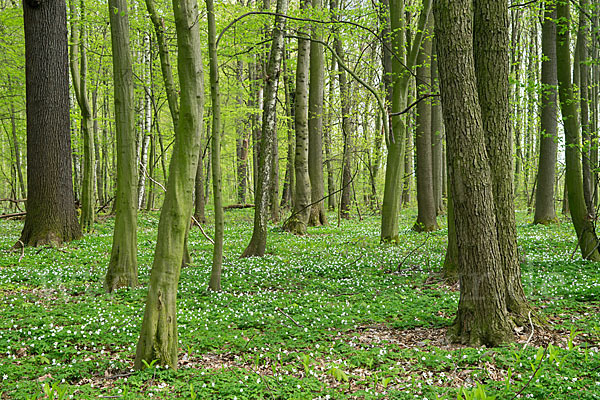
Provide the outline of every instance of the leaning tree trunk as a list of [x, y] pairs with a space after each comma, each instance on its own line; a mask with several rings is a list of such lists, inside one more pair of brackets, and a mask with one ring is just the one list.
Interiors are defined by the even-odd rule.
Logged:
[[[309, 137], [308, 164], [310, 178], [311, 196], [311, 202], [312, 204], [310, 212], [309, 225], [314, 226], [318, 226], [327, 224], [327, 219], [324, 206], [324, 187], [322, 147], [323, 128], [324, 60], [323, 48], [321, 44], [316, 41], [311, 41], [310, 46], [310, 76], [308, 122]], [[312, 28], [312, 38], [318, 40], [322, 40], [321, 27], [316, 24]], [[313, 0], [313, 8], [318, 14], [322, 7], [322, 0]]]
[[565, 146], [566, 172], [565, 177], [568, 196], [568, 204], [573, 224], [577, 234], [579, 247], [583, 258], [594, 261], [600, 261], [600, 253], [598, 249], [598, 241], [592, 219], [588, 212], [584, 196], [582, 170], [580, 152], [580, 127], [571, 78], [570, 47], [569, 48], [570, 36], [569, 27], [564, 25], [570, 21], [570, 4], [566, 2], [557, 4], [557, 74], [558, 78], [560, 103], [564, 125], [565, 137]]
[[177, 327], [177, 311], [176, 307], [177, 289], [181, 268], [185, 241], [193, 206], [193, 189], [199, 151], [202, 119], [199, 112], [198, 99], [200, 81], [198, 72], [202, 67], [198, 21], [197, 1], [193, 0], [173, 0], [173, 5], [177, 34], [178, 56], [178, 69], [181, 89], [180, 100], [181, 112], [170, 166], [166, 193], [158, 228], [158, 233], [144, 316], [136, 352], [135, 369], [142, 369], [154, 360], [173, 369], [177, 369], [177, 352], [179, 347]]
[[540, 144], [534, 224], [548, 224], [557, 221], [554, 196], [555, 173], [557, 158], [558, 137], [557, 128], [557, 71], [556, 48], [556, 5], [546, 2], [542, 30], [542, 46], [541, 85], [542, 89], [541, 98], [541, 114], [540, 118], [541, 128]]
[[111, 292], [116, 289], [124, 286], [133, 287], [138, 285], [137, 262], [137, 184], [136, 147], [132, 59], [129, 42], [129, 22], [126, 0], [109, 0], [110, 23], [112, 42], [114, 89], [117, 159], [116, 215], [111, 257], [105, 278], [104, 287], [107, 292]]
[[471, 0], [435, 0], [434, 11], [436, 23], [435, 34], [439, 58], [438, 62], [444, 119], [447, 131], [449, 166], [448, 170], [455, 214], [455, 223], [459, 255], [460, 298], [456, 320], [448, 333], [452, 340], [471, 345], [496, 345], [512, 339], [512, 330], [506, 307], [502, 262], [496, 230], [491, 229], [496, 223], [492, 185], [492, 175], [486, 151], [486, 146], [477, 90], [477, 82], [474, 69]]
[[[92, 112], [87, 94], [87, 61], [85, 37], [86, 37], [84, 25], [75, 23], [80, 18], [84, 15], [84, 2], [81, 1], [80, 17], [77, 14], [74, 0], [70, 1], [71, 21], [71, 52], [70, 67], [75, 95], [76, 99], [81, 111], [81, 126], [83, 146], [83, 175], [81, 193], [81, 217], [80, 222], [81, 228], [85, 231], [91, 231], [94, 221], [94, 207], [95, 203], [94, 192], [95, 169], [94, 152], [94, 142]], [[78, 58], [80, 63], [78, 68], [77, 64]]]
[[77, 220], [71, 174], [68, 69], [66, 6], [65, 2], [41, 2], [33, 0], [23, 1], [24, 14], [27, 134], [27, 213], [24, 226], [18, 246], [58, 245], [81, 237], [81, 229]]
[[[436, 218], [437, 212], [434, 195], [434, 189], [432, 155], [432, 106], [431, 102], [426, 99], [417, 103], [416, 150], [416, 170], [418, 213], [417, 219], [413, 229], [418, 232], [429, 232], [439, 229]], [[423, 39], [418, 59], [417, 78], [417, 98], [427, 93], [431, 89], [431, 77], [432, 41], [430, 34], [433, 29], [432, 18], [427, 28], [427, 36]]]
[[265, 255], [267, 234], [267, 224], [270, 200], [268, 193], [270, 186], [272, 162], [272, 143], [276, 128], [275, 124], [277, 84], [281, 69], [281, 61], [283, 50], [283, 39], [285, 20], [283, 16], [287, 13], [288, 5], [288, 0], [277, 0], [277, 15], [275, 19], [275, 26], [272, 33], [272, 45], [267, 66], [264, 94], [263, 119], [261, 136], [259, 140], [260, 144], [256, 187], [255, 194], [255, 209], [253, 233], [250, 243], [244, 251], [241, 257], [260, 256]]
[[[309, 175], [309, 123], [308, 119], [309, 69], [309, 60], [311, 56], [311, 43], [305, 32], [298, 31], [298, 48], [294, 113], [295, 131], [295, 154], [294, 167], [296, 187], [294, 193], [292, 214], [285, 223], [284, 229], [292, 233], [300, 235], [306, 234], [309, 219], [311, 211], [311, 183]], [[308, 4], [304, 0], [301, 8], [306, 8]]]

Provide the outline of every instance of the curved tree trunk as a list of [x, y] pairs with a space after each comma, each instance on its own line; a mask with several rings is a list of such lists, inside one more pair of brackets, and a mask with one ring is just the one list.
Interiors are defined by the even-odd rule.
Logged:
[[242, 257], [261, 256], [265, 255], [267, 234], [267, 221], [269, 209], [269, 192], [272, 170], [272, 145], [275, 129], [277, 82], [280, 74], [283, 49], [283, 39], [285, 20], [281, 15], [287, 14], [288, 0], [277, 0], [277, 15], [275, 19], [275, 26], [272, 33], [272, 45], [267, 66], [264, 94], [263, 119], [261, 136], [259, 142], [260, 147], [259, 152], [258, 169], [255, 196], [255, 212], [252, 238], [249, 244], [242, 254]]
[[557, 4], [557, 15], [558, 19], [557, 30], [557, 72], [559, 87], [560, 104], [564, 123], [566, 171], [565, 177], [568, 196], [568, 204], [572, 221], [578, 237], [578, 243], [583, 258], [594, 261], [600, 261], [600, 253], [598, 249], [598, 241], [591, 216], [588, 213], [584, 197], [582, 172], [580, 152], [580, 127], [571, 78], [570, 47], [570, 34], [568, 26], [565, 26], [565, 21], [570, 21], [570, 4], [566, 2]]
[[177, 289], [182, 262], [185, 241], [193, 206], [193, 199], [192, 195], [200, 145], [200, 135], [202, 120], [199, 110], [198, 86], [202, 85], [201, 78], [202, 62], [200, 56], [200, 48], [197, 6], [196, 0], [173, 0], [173, 5], [177, 34], [178, 56], [178, 68], [181, 89], [180, 102], [181, 111], [172, 158], [170, 163], [167, 189], [158, 227], [158, 233], [144, 316], [136, 351], [135, 368], [142, 369], [154, 360], [173, 369], [177, 369], [177, 352], [179, 347], [177, 327]]
[[502, 263], [496, 230], [491, 229], [496, 223], [492, 185], [492, 175], [487, 155], [474, 67], [471, 0], [436, 0], [434, 5], [436, 42], [439, 56], [439, 67], [444, 120], [447, 131], [449, 166], [448, 170], [453, 200], [457, 241], [459, 245], [459, 263], [460, 297], [457, 315], [454, 325], [448, 330], [452, 340], [471, 345], [495, 345], [512, 339], [512, 330], [508, 314], [503, 290], [504, 282]]
[[557, 221], [554, 198], [555, 171], [556, 167], [558, 142], [557, 123], [557, 80], [556, 47], [556, 6], [550, 3], [546, 3], [542, 28], [542, 51], [541, 80], [542, 89], [541, 102], [541, 114], [540, 118], [541, 128], [540, 146], [535, 207], [534, 224], [548, 224]]
[[109, 0], [110, 23], [112, 43], [114, 88], [115, 118], [117, 141], [117, 162], [116, 215], [111, 257], [105, 278], [104, 287], [107, 292], [111, 292], [116, 289], [124, 286], [133, 287], [138, 285], [137, 262], [137, 191], [136, 140], [134, 124], [134, 101], [132, 59], [129, 43], [129, 24], [127, 4], [127, 0]]
[[21, 243], [28, 246], [59, 245], [81, 237], [81, 229], [77, 220], [72, 180], [69, 108], [69, 93], [66, 8], [65, 2], [42, 2], [31, 0], [25, 0], [23, 4], [24, 12], [27, 134], [27, 213], [23, 230], [20, 239]]

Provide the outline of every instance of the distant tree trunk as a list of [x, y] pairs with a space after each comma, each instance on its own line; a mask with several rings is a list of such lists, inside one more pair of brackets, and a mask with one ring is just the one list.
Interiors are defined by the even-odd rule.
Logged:
[[148, 163], [150, 139], [152, 128], [152, 105], [153, 99], [151, 75], [152, 64], [151, 55], [151, 43], [150, 36], [146, 35], [143, 40], [145, 48], [142, 51], [142, 62], [144, 66], [146, 78], [144, 86], [143, 111], [143, 118], [140, 124], [142, 140], [140, 153], [139, 168], [140, 169], [138, 185], [138, 209], [142, 210], [146, 187], [146, 180], [148, 173]]
[[536, 196], [534, 224], [548, 224], [557, 221], [555, 209], [554, 194], [555, 173], [557, 157], [558, 138], [557, 127], [557, 85], [556, 42], [556, 6], [551, 3], [546, 3], [542, 28], [542, 43], [541, 84], [542, 88], [541, 103], [541, 133]]
[[275, 117], [275, 131], [273, 135], [272, 146], [272, 159], [271, 157], [272, 164], [271, 171], [270, 196], [269, 194], [270, 201], [269, 205], [270, 213], [270, 218], [273, 223], [278, 223], [281, 216], [280, 214], [279, 197], [279, 143], [277, 131], [277, 114]]
[[592, 197], [593, 197], [592, 188], [593, 188], [591, 167], [590, 163], [591, 145], [590, 104], [589, 76], [590, 72], [589, 61], [588, 38], [590, 33], [588, 23], [589, 0], [580, 0], [579, 25], [576, 50], [578, 49], [579, 72], [580, 110], [580, 116], [582, 135], [582, 157], [583, 191], [588, 213], [593, 219], [595, 214], [595, 210]]
[[[439, 229], [436, 218], [437, 213], [434, 195], [434, 189], [432, 155], [432, 106], [430, 101], [426, 100], [417, 103], [416, 150], [417, 163], [416, 168], [418, 215], [413, 229], [418, 232], [429, 232]], [[417, 98], [427, 93], [431, 88], [432, 40], [430, 34], [433, 30], [433, 22], [431, 18], [427, 28], [428, 33], [422, 42], [417, 63], [418, 64], [417, 73]]]
[[170, 166], [166, 193], [158, 228], [158, 233], [144, 316], [136, 352], [135, 369], [142, 369], [155, 359], [161, 365], [165, 365], [172, 369], [177, 370], [177, 354], [179, 346], [177, 327], [177, 309], [176, 304], [177, 290], [184, 249], [184, 244], [193, 206], [192, 195], [199, 151], [202, 119], [199, 111], [198, 86], [203, 84], [200, 80], [202, 67], [198, 21], [197, 4], [196, 0], [173, 0], [173, 5], [177, 34], [178, 56], [178, 69], [181, 89], [180, 102], [181, 112]]
[[292, 201], [295, 184], [294, 167], [294, 154], [295, 148], [293, 112], [293, 94], [291, 86], [291, 81], [286, 64], [287, 52], [284, 48], [283, 59], [283, 75], [285, 98], [285, 111], [287, 119], [286, 125], [287, 131], [287, 152], [286, 169], [283, 188], [282, 191], [281, 208], [285, 209], [289, 209], [293, 206]]
[[512, 339], [512, 330], [503, 293], [504, 279], [496, 229], [489, 229], [496, 224], [492, 183], [492, 174], [487, 156], [483, 125], [478, 101], [477, 84], [474, 67], [471, 0], [435, 0], [434, 12], [436, 23], [435, 29], [444, 119], [447, 130], [449, 169], [457, 239], [459, 245], [459, 263], [460, 297], [456, 319], [448, 334], [452, 340], [471, 345], [485, 345], [494, 346]]
[[272, 162], [272, 144], [276, 129], [275, 123], [277, 84], [281, 69], [281, 61], [283, 50], [283, 39], [285, 18], [281, 16], [287, 13], [288, 5], [288, 0], [277, 0], [277, 15], [275, 19], [275, 24], [272, 34], [272, 45], [267, 66], [267, 71], [264, 92], [264, 99], [262, 129], [260, 140], [257, 181], [255, 193], [255, 212], [252, 238], [241, 257], [262, 256], [266, 253], [267, 224], [269, 200], [268, 190], [270, 186]]
[[[413, 168], [415, 141], [413, 135], [414, 127], [414, 114], [409, 113], [406, 118], [405, 131], [405, 147], [403, 164], [404, 162], [404, 173], [401, 178], [403, 182], [402, 189], [401, 203], [403, 208], [410, 207], [412, 191]], [[414, 84], [410, 84], [409, 93], [406, 100], [414, 98], [412, 94], [414, 91]]]
[[[74, 0], [70, 1], [71, 23], [71, 41], [70, 48], [71, 52], [70, 67], [75, 95], [76, 99], [81, 111], [81, 125], [83, 148], [83, 175], [81, 193], [81, 215], [80, 224], [82, 229], [86, 232], [92, 230], [95, 217], [94, 207], [95, 203], [94, 190], [95, 176], [94, 143], [92, 112], [87, 94], [87, 64], [86, 45], [85, 41], [86, 35], [84, 25], [80, 23], [76, 25], [75, 21], [85, 14], [83, 0], [80, 4], [81, 11], [79, 17], [77, 13]], [[80, 64], [78, 68], [77, 64], [78, 60]]]
[[[443, 141], [444, 132], [443, 125], [443, 119], [441, 105], [439, 99], [434, 99], [432, 102], [431, 127], [432, 157], [432, 175], [433, 181], [434, 201], [437, 215], [440, 215], [443, 211], [443, 148], [444, 150]], [[439, 89], [437, 60], [436, 51], [432, 51], [433, 57], [431, 64], [431, 78], [433, 90]]]
[[25, 0], [23, 4], [24, 14], [26, 94], [27, 134], [27, 214], [20, 240], [25, 246], [58, 245], [81, 237], [81, 228], [78, 224], [72, 183], [69, 106], [69, 93], [66, 8], [66, 2], [41, 2], [33, 0]]
[[580, 128], [571, 77], [570, 50], [569, 46], [570, 38], [569, 25], [565, 26], [565, 21], [570, 21], [570, 4], [566, 2], [557, 4], [557, 72], [559, 87], [560, 104], [563, 118], [565, 135], [565, 147], [566, 171], [565, 177], [568, 196], [568, 202], [572, 221], [577, 234], [579, 247], [583, 258], [594, 261], [600, 261], [600, 253], [598, 249], [598, 239], [596, 235], [592, 219], [588, 212], [583, 191], [583, 182], [580, 151]]
[[[296, 181], [296, 186], [292, 214], [286, 222], [284, 229], [292, 233], [300, 235], [306, 234], [307, 227], [311, 211], [311, 184], [309, 174], [309, 103], [308, 99], [309, 91], [309, 68], [311, 44], [305, 32], [299, 30], [297, 65], [294, 115], [295, 129], [295, 160], [294, 169]], [[310, 5], [304, 0], [301, 6], [304, 10]]]
[[500, 251], [500, 258], [505, 282], [506, 306], [509, 313], [521, 325], [527, 322], [529, 312], [531, 308], [528, 304], [523, 291], [516, 236], [516, 226], [514, 209], [513, 166], [510, 109], [508, 19], [508, 3], [491, 0], [474, 0], [474, 33], [473, 37], [478, 95], [487, 153], [491, 170], [492, 186], [496, 223], [497, 239]]
[[129, 42], [129, 16], [126, 0], [109, 0], [110, 23], [112, 42], [114, 89], [115, 119], [117, 138], [117, 174], [116, 215], [111, 257], [105, 278], [104, 287], [107, 292], [111, 292], [116, 289], [123, 286], [134, 287], [138, 285], [137, 261], [137, 188], [136, 143], [134, 113], [134, 98], [132, 60]]
[[[335, 193], [336, 191], [334, 173], [332, 162], [332, 143], [331, 134], [333, 127], [334, 113], [330, 104], [327, 113], [327, 129], [324, 130], [323, 135], [325, 151], [325, 164], [327, 172], [327, 188], [328, 192], [327, 203], [329, 210], [335, 210], [337, 202]], [[334, 84], [335, 80], [332, 75], [329, 79], [329, 101], [331, 105], [334, 95]], [[332, 74], [336, 69], [336, 61], [334, 57], [331, 62], [331, 68]]]
[[[322, 45], [314, 40], [310, 44], [310, 77], [308, 121], [309, 138], [308, 161], [310, 180], [311, 194], [310, 199], [313, 204], [310, 208], [309, 226], [318, 226], [327, 224], [327, 219], [324, 207], [324, 201], [321, 200], [324, 196], [323, 161], [322, 153], [323, 121], [324, 70], [324, 57]], [[312, 28], [312, 38], [318, 40], [322, 40], [321, 27], [316, 24]], [[313, 7], [316, 13], [321, 12], [322, 4], [322, 0], [313, 0]]]
[[458, 268], [459, 264], [458, 253], [458, 247], [456, 235], [455, 219], [451, 191], [449, 191], [447, 201], [447, 224], [448, 228], [447, 241], [447, 246], [442, 271], [443, 278], [450, 282], [456, 282], [458, 279]]
[[[14, 102], [11, 102], [10, 107], [11, 133], [12, 142], [15, 159], [15, 167], [19, 184], [20, 194], [22, 197], [26, 197], [27, 193], [23, 176], [22, 170], [21, 157], [21, 153], [19, 141], [17, 136], [16, 113], [14, 105]], [[8, 83], [12, 90], [11, 79], [8, 75]], [[15, 197], [19, 197], [16, 194]]]
[[210, 66], [210, 80], [212, 107], [213, 125], [213, 134], [211, 143], [212, 149], [212, 160], [213, 168], [212, 172], [213, 182], [214, 210], [215, 218], [215, 229], [212, 267], [209, 284], [209, 288], [214, 291], [221, 291], [221, 276], [223, 256], [223, 241], [224, 231], [223, 210], [221, 190], [221, 155], [220, 157], [221, 137], [219, 127], [221, 124], [221, 117], [218, 64], [216, 42], [217, 36], [213, 0], [206, 0], [208, 25], [209, 58]]

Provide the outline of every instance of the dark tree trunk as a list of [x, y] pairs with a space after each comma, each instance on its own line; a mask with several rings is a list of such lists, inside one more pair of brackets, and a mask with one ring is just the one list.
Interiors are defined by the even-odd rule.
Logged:
[[453, 340], [472, 345], [495, 345], [512, 339], [512, 330], [506, 307], [506, 300], [503, 289], [504, 281], [502, 263], [496, 230], [489, 228], [496, 225], [492, 176], [486, 150], [484, 131], [478, 99], [477, 84], [474, 67], [471, 0], [434, 0], [434, 6], [436, 42], [439, 56], [439, 68], [444, 119], [447, 130], [450, 188], [453, 200], [459, 260], [460, 299], [455, 324], [449, 329], [449, 335]]
[[50, 244], [59, 245], [81, 237], [81, 229], [78, 223], [72, 182], [69, 104], [68, 51], [66, 8], [66, 2], [25, 0], [23, 4], [24, 14], [26, 81], [27, 137], [27, 214], [20, 240], [24, 245], [35, 246]]

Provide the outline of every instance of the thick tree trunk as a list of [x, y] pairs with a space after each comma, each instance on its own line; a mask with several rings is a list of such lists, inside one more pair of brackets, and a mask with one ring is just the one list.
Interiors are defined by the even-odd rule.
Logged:
[[135, 369], [141, 369], [154, 360], [173, 369], [177, 369], [178, 336], [176, 298], [186, 236], [192, 211], [193, 189], [199, 151], [202, 117], [199, 112], [198, 88], [202, 83], [200, 49], [197, 3], [195, 0], [173, 0], [173, 6], [177, 31], [178, 57], [178, 69], [181, 88], [180, 103], [181, 111], [172, 158], [170, 163], [167, 190], [158, 228], [158, 233], [144, 316], [136, 352]]
[[[292, 214], [286, 222], [284, 229], [292, 233], [300, 235], [306, 234], [307, 227], [311, 211], [311, 183], [309, 173], [309, 103], [308, 99], [309, 91], [309, 72], [311, 53], [311, 44], [305, 32], [299, 31], [297, 65], [294, 115], [295, 129], [295, 159], [294, 168], [296, 183], [295, 196], [293, 202]], [[303, 1], [302, 8], [307, 8], [307, 2]]]
[[496, 229], [489, 229], [496, 225], [492, 176], [486, 150], [484, 131], [478, 99], [477, 82], [474, 69], [471, 0], [435, 0], [434, 12], [436, 21], [435, 34], [439, 58], [439, 68], [444, 119], [447, 130], [449, 169], [459, 257], [460, 299], [455, 323], [448, 331], [452, 340], [471, 345], [496, 345], [512, 339], [512, 330], [505, 303], [503, 269]]
[[287, 14], [288, 0], [277, 0], [277, 15], [275, 19], [275, 24], [272, 34], [272, 45], [267, 66], [267, 71], [264, 92], [264, 98], [262, 128], [260, 143], [257, 178], [255, 194], [255, 212], [252, 238], [241, 257], [263, 256], [266, 250], [268, 207], [270, 203], [268, 192], [270, 186], [272, 162], [272, 144], [276, 129], [275, 124], [277, 84], [281, 69], [281, 62], [283, 50], [283, 39], [285, 20], [281, 15]]
[[20, 239], [21, 243], [28, 246], [58, 245], [81, 237], [81, 229], [77, 220], [72, 182], [69, 107], [69, 93], [66, 8], [65, 2], [42, 2], [31, 0], [25, 0], [23, 4], [24, 12], [26, 92], [27, 136], [27, 213], [23, 230]]
[[541, 114], [540, 119], [541, 131], [535, 210], [534, 224], [549, 224], [557, 221], [554, 198], [555, 170], [556, 170], [558, 139], [557, 125], [557, 82], [556, 37], [556, 6], [550, 3], [545, 3], [544, 20], [542, 27], [542, 49], [541, 78], [542, 93], [541, 98]]
[[[416, 168], [418, 215], [413, 229], [418, 232], [429, 232], [439, 229], [436, 218], [437, 212], [434, 195], [433, 167], [432, 162], [432, 103], [426, 100], [417, 103], [416, 149]], [[432, 40], [430, 35], [433, 30], [433, 22], [431, 18], [427, 28], [426, 36], [422, 42], [417, 63], [417, 98], [428, 93], [431, 87]]]
[[497, 238], [500, 251], [500, 260], [505, 281], [507, 311], [521, 324], [527, 322], [530, 309], [523, 291], [516, 236], [516, 226], [514, 210], [513, 172], [510, 108], [508, 23], [508, 3], [491, 0], [474, 0], [474, 37], [475, 68], [483, 128], [491, 171], [496, 223]]
[[[310, 80], [308, 114], [309, 147], [308, 152], [308, 166], [310, 179], [311, 195], [311, 203], [315, 203], [310, 208], [309, 226], [318, 226], [327, 224], [327, 218], [325, 213], [324, 202], [321, 200], [324, 196], [323, 161], [322, 153], [323, 121], [324, 69], [324, 55], [322, 45], [315, 41], [310, 42]], [[312, 38], [318, 40], [322, 40], [321, 27], [316, 24], [312, 28]], [[322, 5], [322, 0], [313, 0], [313, 8], [317, 13], [321, 11]]]
[[570, 48], [569, 49], [570, 36], [569, 27], [565, 25], [565, 21], [570, 21], [570, 6], [568, 2], [557, 4], [557, 74], [558, 78], [560, 103], [564, 125], [565, 137], [565, 146], [566, 172], [565, 176], [569, 207], [572, 221], [577, 234], [579, 247], [583, 258], [594, 261], [600, 261], [600, 253], [598, 249], [598, 239], [596, 235], [592, 218], [588, 212], [584, 197], [582, 172], [580, 152], [580, 128], [576, 104], [571, 79]]
[[112, 42], [115, 110], [117, 162], [116, 215], [111, 257], [105, 278], [104, 287], [107, 292], [111, 292], [116, 289], [124, 286], [133, 287], [138, 285], [137, 262], [137, 186], [136, 145], [134, 111], [134, 101], [132, 59], [129, 43], [129, 21], [126, 0], [109, 0], [110, 23]]

